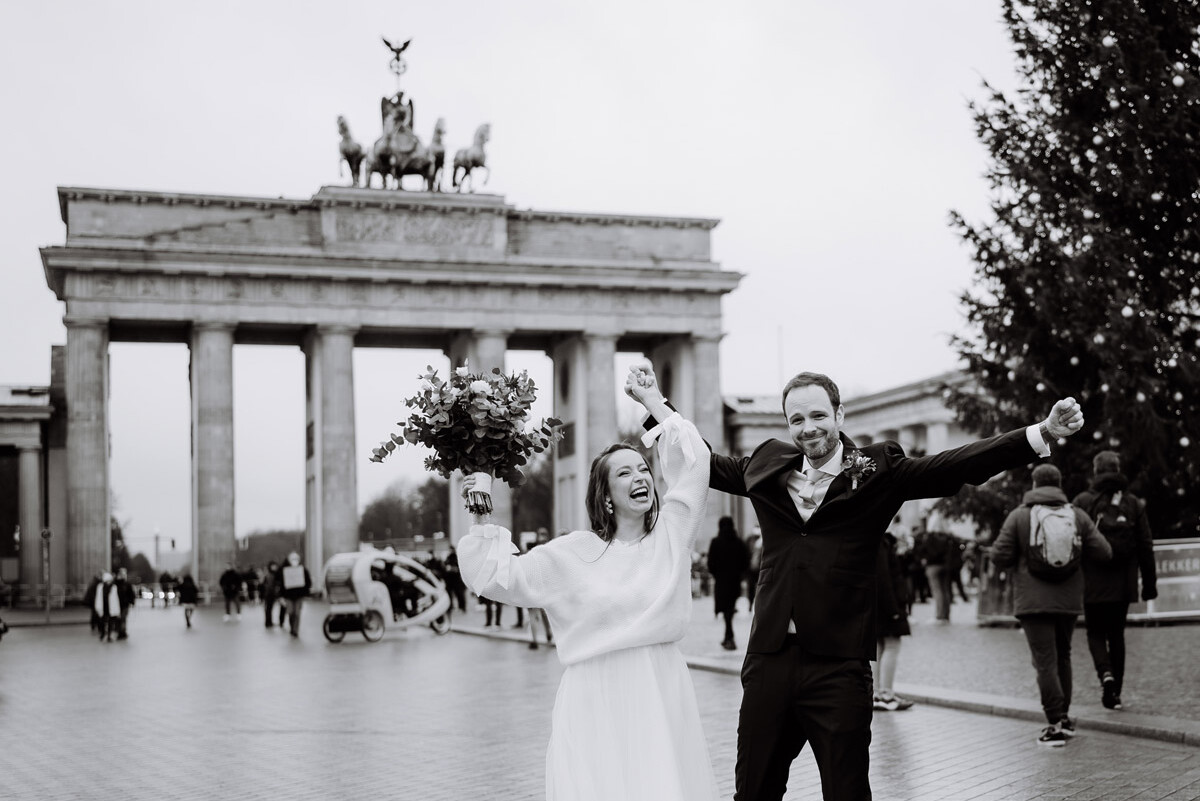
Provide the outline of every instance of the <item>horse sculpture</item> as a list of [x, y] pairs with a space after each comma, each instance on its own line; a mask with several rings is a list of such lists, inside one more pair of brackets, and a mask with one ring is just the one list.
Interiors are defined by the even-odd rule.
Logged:
[[[452, 184], [460, 193], [467, 179], [471, 176], [474, 169], [481, 168], [487, 171], [484, 180], [484, 186], [490, 177], [490, 169], [486, 164], [485, 144], [490, 140], [490, 124], [484, 123], [476, 129], [472, 146], [468, 148], [460, 149], [455, 155], [453, 165]], [[474, 180], [472, 176], [470, 192], [474, 192]], [[463, 175], [459, 177], [459, 168], [463, 169]]]
[[339, 163], [339, 178], [342, 174], [342, 162], [348, 166], [351, 174], [351, 187], [357, 187], [361, 168], [364, 158], [364, 152], [362, 146], [352, 138], [348, 124], [344, 117], [339, 115], [337, 119], [338, 130], [341, 137], [339, 149], [341, 159]]
[[435, 126], [430, 146], [426, 148], [417, 138], [415, 148], [403, 158], [395, 159], [393, 170], [393, 176], [396, 180], [397, 189], [402, 188], [401, 182], [403, 175], [420, 175], [424, 180], [424, 188], [426, 192], [440, 191], [439, 182], [444, 161], [445, 148], [442, 141], [445, 131], [444, 118], [439, 118]]

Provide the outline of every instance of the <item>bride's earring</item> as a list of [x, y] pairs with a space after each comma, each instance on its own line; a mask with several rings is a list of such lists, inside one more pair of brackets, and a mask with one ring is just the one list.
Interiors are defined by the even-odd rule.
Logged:
[[611, 515], [614, 511], [612, 502], [610, 497], [605, 499], [605, 509], [607, 513]]

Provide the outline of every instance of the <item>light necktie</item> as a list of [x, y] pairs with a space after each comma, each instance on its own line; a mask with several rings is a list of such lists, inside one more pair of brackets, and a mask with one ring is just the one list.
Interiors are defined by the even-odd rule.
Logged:
[[804, 481], [797, 492], [806, 509], [815, 509], [817, 505], [815, 497], [817, 486], [821, 473], [817, 468], [810, 467], [804, 470]]

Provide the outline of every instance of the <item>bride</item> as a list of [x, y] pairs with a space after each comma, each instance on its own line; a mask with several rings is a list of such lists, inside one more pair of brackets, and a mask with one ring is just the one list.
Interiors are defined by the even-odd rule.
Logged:
[[647, 444], [655, 439], [666, 490], [660, 500], [649, 465], [630, 444], [610, 445], [591, 462], [586, 504], [592, 530], [571, 532], [518, 557], [509, 531], [479, 518], [457, 546], [462, 576], [475, 593], [499, 602], [546, 610], [556, 637], [558, 657], [566, 667], [556, 697], [546, 761], [547, 801], [705, 801], [719, 797], [690, 675], [676, 644], [684, 635], [691, 612], [690, 572], [692, 548], [705, 517], [709, 477], [709, 450], [693, 425], [670, 410], [648, 365], [631, 368], [624, 390], [662, 423], [646, 435]]

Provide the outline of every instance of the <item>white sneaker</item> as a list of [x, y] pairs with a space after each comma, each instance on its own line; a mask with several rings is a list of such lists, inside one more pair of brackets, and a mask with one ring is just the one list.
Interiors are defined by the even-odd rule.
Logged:
[[227, 622], [231, 619], [229, 614], [225, 614], [223, 617], [223, 622]]
[[237, 619], [240, 623], [242, 616], [239, 612], [237, 615]]

